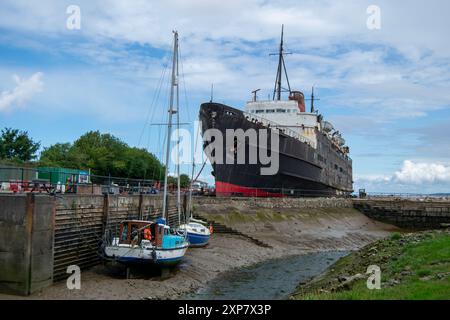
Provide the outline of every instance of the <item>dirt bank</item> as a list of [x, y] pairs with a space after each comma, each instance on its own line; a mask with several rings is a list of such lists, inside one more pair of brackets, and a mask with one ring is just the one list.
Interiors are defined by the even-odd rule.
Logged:
[[[214, 234], [208, 247], [201, 249], [190, 249], [180, 267], [164, 280], [158, 278], [142, 279], [125, 279], [123, 275], [101, 265], [82, 273], [82, 290], [68, 290], [64, 281], [26, 299], [143, 299], [147, 298], [158, 299], [172, 299], [205, 286], [220, 273], [236, 268], [247, 266], [269, 259], [318, 251], [337, 250], [356, 250], [378, 239], [385, 237], [398, 229], [389, 225], [373, 221], [353, 209], [345, 208], [335, 208], [333, 209], [297, 210], [293, 209], [281, 211], [271, 209], [259, 210], [245, 214], [236, 211], [226, 215], [220, 212], [208, 214], [208, 218], [223, 222], [236, 229], [269, 244], [273, 248], [263, 248], [239, 236]], [[0, 298], [18, 298], [0, 294]]]

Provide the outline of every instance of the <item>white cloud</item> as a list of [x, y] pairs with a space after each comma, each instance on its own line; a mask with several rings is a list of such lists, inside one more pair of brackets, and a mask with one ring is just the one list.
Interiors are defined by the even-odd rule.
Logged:
[[389, 182], [391, 179], [391, 177], [384, 175], [377, 175], [373, 174], [375, 175], [362, 175], [358, 176], [357, 180], [371, 182]]
[[417, 185], [422, 184], [445, 183], [450, 183], [450, 167], [442, 164], [434, 163], [417, 163], [407, 160], [403, 164], [403, 165], [400, 171], [395, 172], [393, 179], [396, 182], [406, 184], [415, 184]]
[[360, 175], [355, 178], [355, 183], [354, 187], [356, 191], [361, 188], [365, 188], [367, 192], [396, 193], [426, 193], [449, 192], [450, 188], [450, 165], [440, 163], [426, 162], [417, 162], [409, 160], [405, 160], [400, 169], [391, 175]]
[[10, 91], [6, 90], [1, 92], [0, 97], [0, 111], [5, 111], [9, 110], [12, 106], [21, 106], [27, 102], [37, 93], [42, 92], [44, 84], [42, 80], [43, 73], [37, 72], [27, 79], [22, 79], [17, 75], [13, 76], [16, 87]]
[[[322, 105], [364, 111], [365, 115], [393, 119], [422, 117], [435, 110], [447, 107], [450, 100], [449, 60], [450, 42], [444, 40], [450, 24], [444, 13], [450, 7], [450, 3], [413, 1], [406, 3], [379, 0], [376, 4], [381, 7], [382, 29], [376, 32], [366, 29], [367, 9], [371, 1], [319, 1], [303, 0], [271, 1], [253, 0], [245, 1], [195, 0], [187, 2], [182, 0], [154, 1], [135, 0], [131, 3], [122, 0], [96, 1], [79, 1], [82, 14], [82, 29], [76, 33], [65, 30], [66, 7], [69, 3], [44, 0], [35, 5], [23, 0], [5, 1], [0, 11], [0, 27], [47, 36], [59, 36], [62, 41], [58, 49], [69, 50], [96, 62], [96, 67], [111, 65], [111, 75], [115, 77], [128, 77], [143, 84], [141, 75], [155, 77], [151, 70], [159, 70], [160, 63], [141, 53], [131, 53], [119, 44], [138, 43], [169, 50], [171, 42], [171, 30], [179, 29], [185, 61], [186, 81], [190, 89], [203, 94], [209, 91], [212, 82], [217, 89], [217, 95], [235, 101], [249, 99], [251, 90], [261, 87], [264, 98], [271, 89], [275, 75], [276, 59], [269, 58], [267, 54], [275, 49], [279, 37], [280, 25], [285, 23], [286, 48], [298, 53], [286, 59], [293, 87], [307, 91], [314, 84], [320, 88], [336, 90], [338, 94], [333, 97], [322, 97]], [[87, 43], [73, 44], [73, 36], [88, 39]], [[118, 45], [111, 48], [110, 41]], [[430, 87], [435, 88], [430, 96]]]

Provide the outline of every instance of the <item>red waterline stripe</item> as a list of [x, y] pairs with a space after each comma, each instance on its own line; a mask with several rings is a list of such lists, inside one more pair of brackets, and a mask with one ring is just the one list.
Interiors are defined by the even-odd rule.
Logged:
[[273, 193], [257, 188], [245, 187], [232, 184], [224, 182], [216, 181], [216, 196], [230, 196], [238, 194], [240, 195], [252, 197], [283, 197], [282, 193]]

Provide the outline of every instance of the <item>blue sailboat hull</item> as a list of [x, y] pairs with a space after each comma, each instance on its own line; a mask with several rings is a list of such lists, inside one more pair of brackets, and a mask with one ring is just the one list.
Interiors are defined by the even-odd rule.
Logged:
[[191, 247], [200, 247], [205, 246], [208, 244], [210, 237], [210, 235], [201, 235], [193, 233], [188, 232], [187, 234], [187, 238], [189, 242]]

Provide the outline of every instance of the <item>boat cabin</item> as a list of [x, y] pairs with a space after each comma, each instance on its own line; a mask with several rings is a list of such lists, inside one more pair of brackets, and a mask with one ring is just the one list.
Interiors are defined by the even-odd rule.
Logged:
[[162, 245], [162, 241], [164, 232], [164, 225], [161, 225], [155, 222], [148, 221], [132, 220], [123, 221], [120, 225], [119, 234], [119, 244], [132, 244], [137, 245], [141, 244], [141, 240], [146, 240], [158, 246]]
[[150, 245], [162, 248], [172, 248], [181, 245], [184, 239], [178, 235], [167, 225], [159, 221], [155, 222], [135, 220], [126, 220], [120, 224], [118, 245], [139, 245], [150, 246]]

